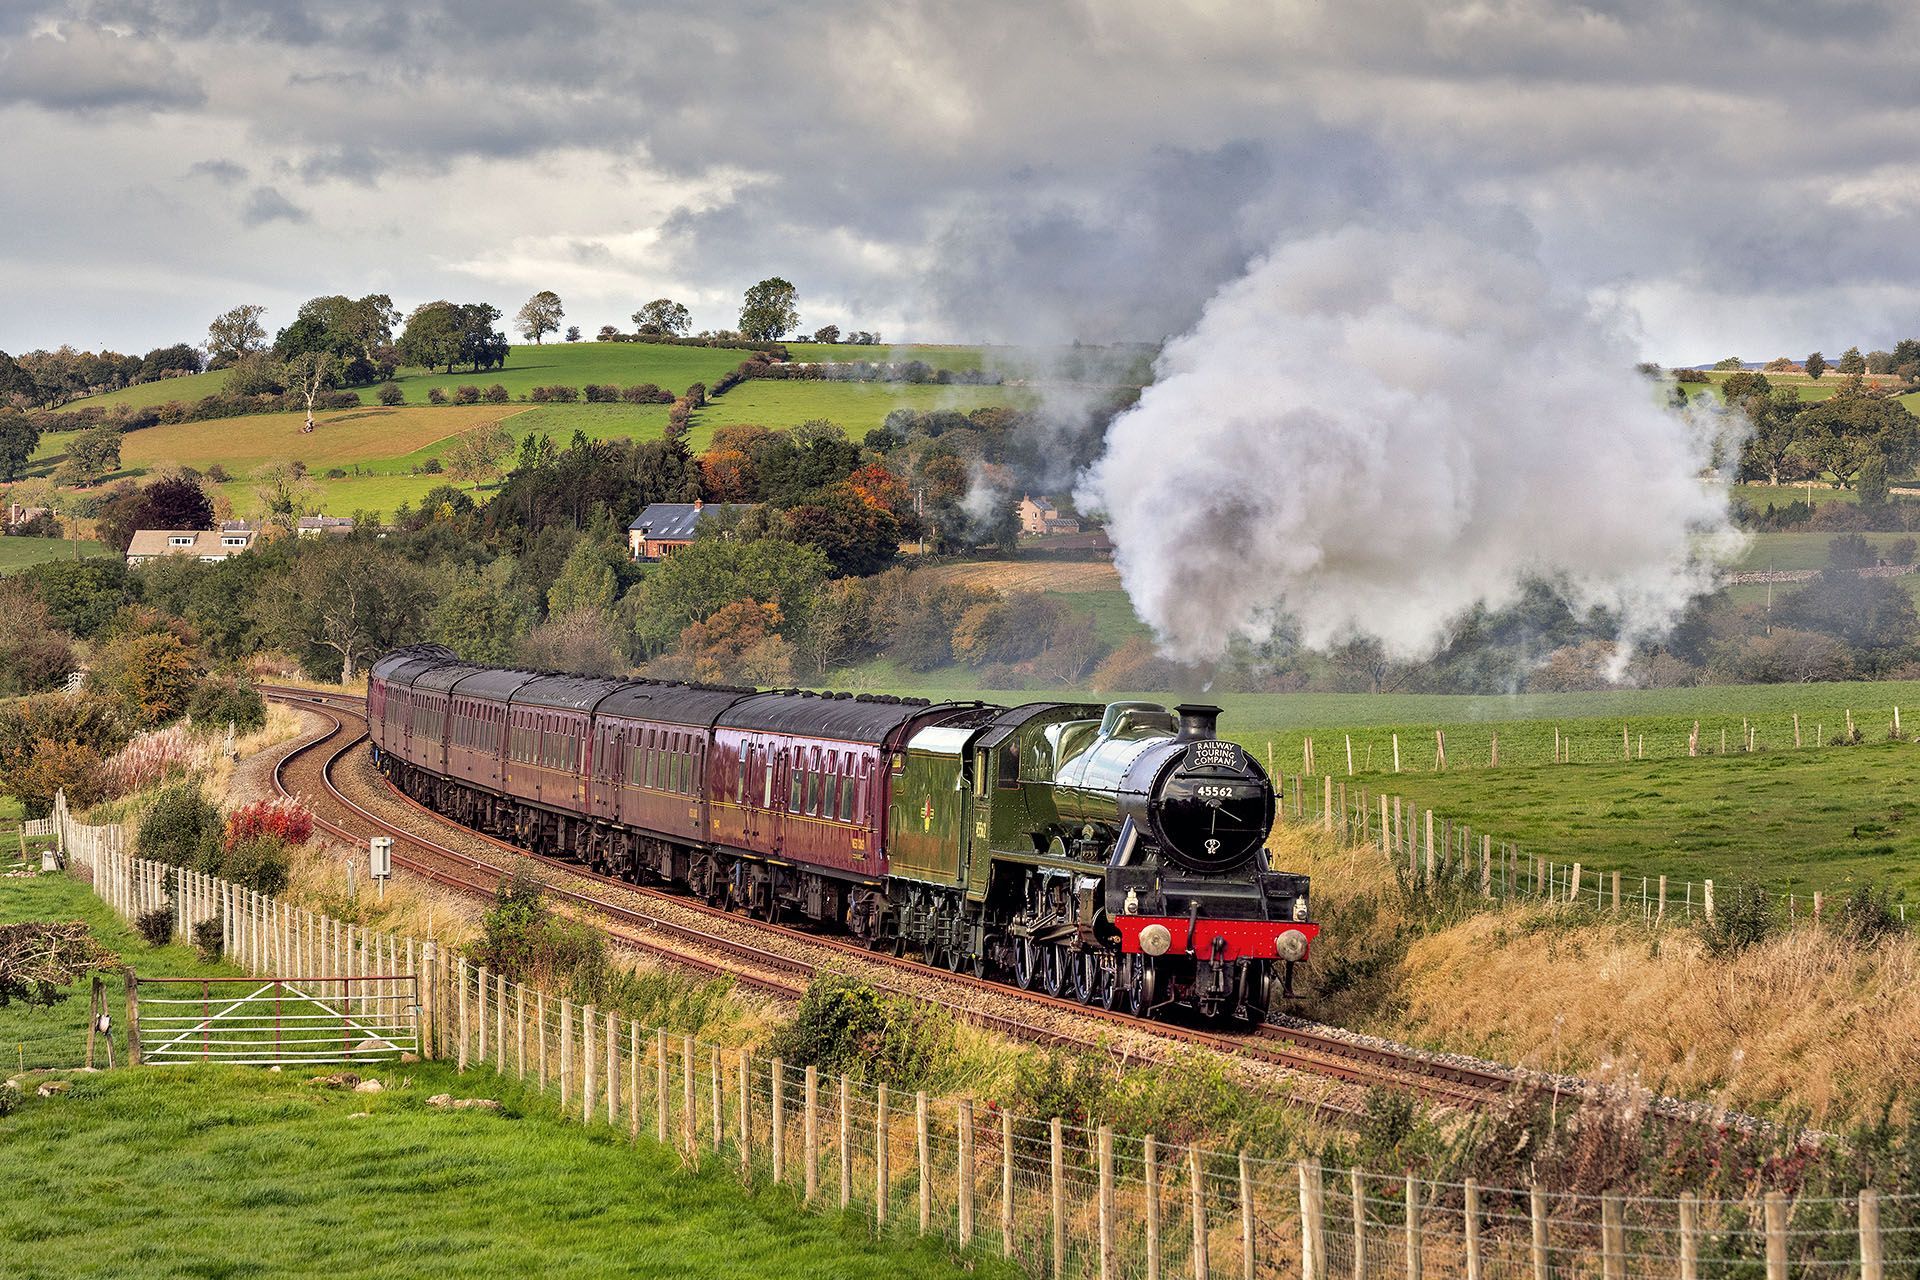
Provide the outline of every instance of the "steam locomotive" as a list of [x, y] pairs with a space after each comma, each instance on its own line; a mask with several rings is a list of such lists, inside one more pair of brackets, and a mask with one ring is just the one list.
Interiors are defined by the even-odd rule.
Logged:
[[1314, 937], [1307, 876], [1269, 869], [1264, 843], [1276, 813], [1276, 790], [1257, 760], [1216, 734], [1218, 707], [1043, 701], [1014, 706], [553, 674], [469, 665], [439, 645], [390, 652], [373, 666], [368, 695], [369, 728], [378, 766], [405, 793], [466, 826], [638, 883], [659, 883], [762, 919], [803, 922], [945, 967], [1149, 1017], [1177, 1011], [1257, 1023], [1286, 995]]

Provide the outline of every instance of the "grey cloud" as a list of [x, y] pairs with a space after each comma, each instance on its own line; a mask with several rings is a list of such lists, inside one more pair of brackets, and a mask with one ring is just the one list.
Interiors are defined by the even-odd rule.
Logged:
[[250, 227], [259, 227], [276, 221], [302, 225], [311, 220], [309, 212], [291, 202], [276, 187], [260, 186], [253, 189], [241, 213], [241, 222]]
[[209, 178], [225, 186], [231, 186], [245, 180], [249, 175], [247, 167], [229, 159], [220, 158], [199, 161], [190, 166], [187, 176], [201, 176]]
[[55, 30], [11, 40], [0, 46], [0, 103], [25, 103], [56, 111], [88, 113], [127, 109], [185, 109], [201, 105], [207, 96], [201, 83], [165, 45], [78, 22], [69, 22]]

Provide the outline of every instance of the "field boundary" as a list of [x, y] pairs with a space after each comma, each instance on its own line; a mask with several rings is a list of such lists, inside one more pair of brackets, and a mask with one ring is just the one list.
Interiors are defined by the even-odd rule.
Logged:
[[205, 874], [129, 856], [123, 828], [76, 823], [60, 798], [54, 823], [71, 865], [123, 919], [167, 908], [180, 935], [216, 919], [229, 956], [258, 978], [305, 969], [351, 976], [407, 975], [420, 983], [422, 1055], [535, 1082], [586, 1124], [737, 1169], [742, 1180], [780, 1183], [811, 1204], [866, 1216], [875, 1230], [938, 1236], [957, 1246], [1002, 1254], [1038, 1277], [1299, 1276], [1306, 1280], [1386, 1274], [1402, 1258], [1411, 1274], [1575, 1276], [1680, 1275], [1763, 1264], [1769, 1280], [1815, 1269], [1856, 1267], [1867, 1280], [1920, 1262], [1920, 1196], [1796, 1197], [1757, 1186], [1742, 1200], [1595, 1195], [1439, 1181], [1157, 1141], [1095, 1125], [1015, 1116], [988, 1103], [904, 1093], [618, 1018], [489, 973], [430, 941], [355, 926]]

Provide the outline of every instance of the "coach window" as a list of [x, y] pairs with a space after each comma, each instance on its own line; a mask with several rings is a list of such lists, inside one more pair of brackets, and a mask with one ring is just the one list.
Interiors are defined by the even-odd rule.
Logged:
[[695, 794], [701, 794], [704, 790], [704, 771], [706, 738], [702, 737], [695, 740], [693, 756], [693, 770], [692, 789]]
[[762, 802], [761, 807], [768, 809], [773, 808], [775, 771], [775, 761], [772, 751], [763, 748], [764, 780]]
[[805, 748], [798, 748], [791, 751], [792, 765], [788, 781], [787, 807], [790, 813], [802, 812], [807, 778]]
[[817, 816], [822, 813], [824, 795], [827, 783], [820, 751], [816, 748], [811, 750], [812, 759], [812, 769], [807, 808], [808, 814]]

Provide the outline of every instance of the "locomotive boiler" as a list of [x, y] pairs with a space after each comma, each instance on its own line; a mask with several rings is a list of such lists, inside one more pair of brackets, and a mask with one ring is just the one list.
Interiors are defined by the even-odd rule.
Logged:
[[1217, 733], [1217, 707], [1041, 701], [1015, 706], [594, 678], [473, 666], [438, 646], [413, 646], [380, 659], [369, 682], [369, 727], [380, 768], [404, 790], [450, 817], [541, 852], [576, 859], [604, 873], [693, 893], [716, 905], [828, 929], [935, 964], [1149, 1017], [1178, 1009], [1258, 1023], [1290, 986], [1314, 939], [1307, 876], [1271, 869], [1264, 844], [1276, 816], [1276, 788], [1256, 760]]

